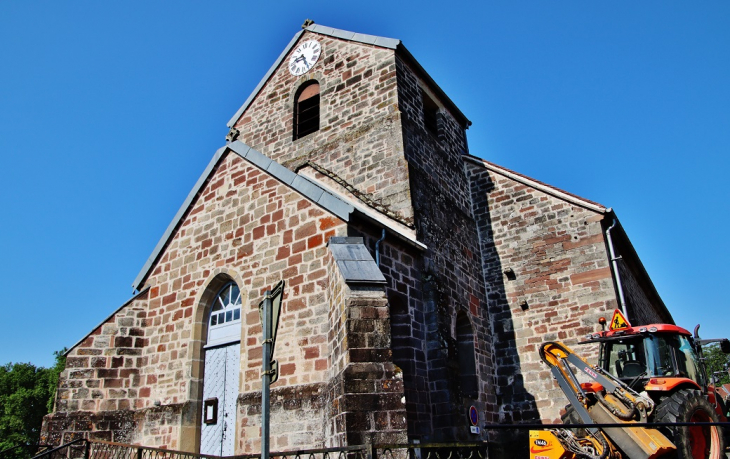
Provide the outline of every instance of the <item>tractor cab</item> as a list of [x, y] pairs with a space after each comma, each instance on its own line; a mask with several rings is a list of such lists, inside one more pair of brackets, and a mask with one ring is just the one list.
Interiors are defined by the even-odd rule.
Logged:
[[687, 383], [699, 389], [707, 388], [707, 382], [691, 333], [685, 329], [670, 324], [656, 324], [638, 327], [627, 327], [620, 330], [610, 330], [592, 334], [584, 343], [599, 343], [599, 367], [616, 377], [636, 391], [649, 390], [673, 390], [678, 384]]

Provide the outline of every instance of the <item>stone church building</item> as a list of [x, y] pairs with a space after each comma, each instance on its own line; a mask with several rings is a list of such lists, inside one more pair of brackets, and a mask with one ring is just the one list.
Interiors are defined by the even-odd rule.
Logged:
[[[599, 328], [597, 319], [623, 306], [633, 324], [673, 321], [612, 210], [471, 155], [465, 131], [472, 124], [398, 40], [338, 30], [306, 22], [230, 121], [227, 143], [215, 152], [134, 282], [136, 294], [69, 350], [53, 413], [45, 418], [42, 443], [60, 444], [81, 437], [219, 455], [259, 452], [260, 442], [262, 335], [258, 306], [265, 292], [281, 280], [286, 281], [274, 358], [279, 362], [279, 379], [271, 388], [271, 448], [275, 451], [384, 442], [497, 441], [484, 425], [557, 420], [566, 401], [537, 352], [542, 341], [559, 340], [572, 344]], [[468, 407], [477, 407], [481, 431], [471, 434]]]

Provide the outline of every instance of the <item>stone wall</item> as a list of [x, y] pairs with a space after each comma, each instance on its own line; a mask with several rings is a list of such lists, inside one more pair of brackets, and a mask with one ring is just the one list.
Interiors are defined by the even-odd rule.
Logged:
[[[475, 214], [479, 230], [490, 313], [493, 321], [491, 333], [495, 348], [497, 391], [500, 421], [507, 423], [542, 420], [554, 421], [559, 419], [560, 410], [567, 403], [563, 394], [553, 380], [548, 367], [541, 362], [538, 351], [544, 341], [559, 340], [571, 345], [598, 328], [598, 317], [610, 314], [617, 304], [601, 223], [603, 215], [541, 191], [481, 166], [466, 163], [470, 173]], [[589, 360], [594, 356], [584, 354]]]
[[[496, 408], [493, 385], [494, 372], [491, 336], [483, 331], [491, 329], [484, 285], [476, 226], [472, 212], [469, 185], [462, 159], [466, 147], [465, 128], [447, 108], [447, 103], [438, 99], [435, 92], [407, 62], [397, 59], [399, 102], [403, 115], [403, 128], [405, 155], [408, 161], [416, 228], [419, 238], [428, 248], [408, 271], [419, 292], [410, 291], [419, 301], [410, 307], [409, 316], [422, 318], [423, 323], [412, 323], [410, 331], [405, 323], [401, 330], [404, 334], [401, 348], [404, 353], [404, 365], [411, 352], [415, 329], [422, 342], [424, 361], [415, 361], [415, 385], [406, 391], [415, 398], [411, 416], [420, 420], [408, 427], [413, 436], [427, 441], [476, 440], [484, 438], [470, 434], [467, 419], [469, 405], [475, 405], [483, 416], [482, 422], [491, 422]], [[462, 383], [464, 369], [460, 367], [456, 338], [456, 319], [459, 311], [465, 315], [473, 331], [478, 387], [478, 397], [466, 395]], [[439, 104], [437, 133], [432, 132], [424, 125], [423, 93]], [[424, 391], [421, 381], [426, 382]]]
[[[54, 412], [45, 418], [41, 437], [43, 443], [60, 444], [86, 436], [93, 439], [123, 442], [135, 441], [144, 427], [145, 416], [134, 416], [130, 410], [141, 407], [140, 389], [146, 383], [142, 371], [149, 359], [141, 354], [149, 341], [145, 338], [146, 310], [148, 291], [144, 291], [114, 313], [67, 353], [66, 369], [60, 375]], [[170, 432], [161, 432], [157, 444], [166, 444], [170, 440], [165, 434]]]
[[[389, 300], [402, 305], [393, 337], [395, 359], [405, 372], [410, 436], [425, 439], [475, 439], [468, 432], [465, 413], [470, 404], [477, 404], [482, 413], [494, 413], [496, 400], [491, 386], [493, 372], [491, 342], [487, 334], [475, 331], [490, 329], [475, 227], [471, 211], [469, 188], [460, 155], [466, 151], [465, 127], [443, 106], [438, 116], [439, 136], [431, 135], [424, 126], [421, 93], [425, 90], [438, 99], [416, 71], [393, 51], [305, 32], [300, 41], [315, 37], [322, 44], [323, 56], [307, 77], [293, 77], [283, 65], [275, 71], [236, 123], [243, 141], [294, 170], [313, 169], [310, 175], [333, 183], [397, 221], [417, 230], [419, 237], [429, 248], [428, 253], [415, 253], [388, 245], [394, 259], [384, 256], [383, 263], [397, 263], [397, 269], [386, 268], [389, 283], [386, 290]], [[465, 310], [474, 330], [481, 394], [477, 400], [465, 398], [459, 389], [459, 371], [456, 367], [455, 320], [457, 310]], [[321, 88], [320, 131], [292, 142], [292, 114], [296, 89], [308, 79], [317, 79]], [[428, 279], [431, 296], [427, 302], [422, 301], [423, 279]], [[377, 235], [367, 243], [373, 248]]]

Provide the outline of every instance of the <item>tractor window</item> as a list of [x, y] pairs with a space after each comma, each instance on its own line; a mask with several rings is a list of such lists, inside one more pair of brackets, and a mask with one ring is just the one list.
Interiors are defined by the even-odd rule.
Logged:
[[617, 342], [609, 344], [608, 355], [609, 371], [619, 378], [634, 378], [645, 372], [646, 368], [645, 357], [643, 348], [643, 344], [641, 340], [632, 340], [624, 342]]
[[702, 386], [705, 386], [704, 376], [700, 370], [696, 355], [688, 338], [684, 336], [678, 336], [678, 345], [675, 350], [677, 361], [678, 369], [681, 376], [684, 376], [697, 382]]
[[649, 363], [649, 376], [673, 376], [675, 372], [672, 356], [672, 345], [673, 341], [669, 342], [667, 338], [660, 335], [651, 335], [647, 337], [646, 344]]

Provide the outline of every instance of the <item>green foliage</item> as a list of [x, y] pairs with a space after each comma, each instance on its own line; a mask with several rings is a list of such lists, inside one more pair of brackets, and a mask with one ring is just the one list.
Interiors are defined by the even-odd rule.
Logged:
[[730, 354], [723, 353], [718, 343], [713, 343], [703, 347], [703, 355], [708, 374], [710, 377], [714, 373], [716, 378], [719, 378], [717, 385], [727, 384], [730, 383], [730, 377], [728, 374], [728, 367], [730, 364]]
[[[43, 417], [52, 409], [59, 376], [65, 365], [65, 349], [54, 353], [56, 360], [54, 366], [50, 368], [37, 367], [30, 363], [10, 363], [0, 366], [0, 451], [20, 445], [38, 445]], [[10, 451], [3, 452], [3, 458], [20, 458], [29, 457], [29, 449], [17, 448]]]
[[64, 347], [62, 350], [54, 352], [55, 360], [54, 366], [48, 369], [48, 389], [50, 395], [47, 402], [47, 413], [52, 412], [54, 407], [56, 391], [57, 390], [60, 373], [64, 370], [66, 361], [65, 353], [66, 353], [68, 349]]

